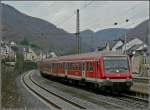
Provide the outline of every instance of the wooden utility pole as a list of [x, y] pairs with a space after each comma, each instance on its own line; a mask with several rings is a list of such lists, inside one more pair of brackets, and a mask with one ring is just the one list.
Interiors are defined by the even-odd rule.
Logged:
[[77, 9], [77, 13], [76, 24], [76, 35], [77, 49], [77, 54], [80, 54], [80, 32], [79, 25], [80, 27], [79, 20], [79, 9]]

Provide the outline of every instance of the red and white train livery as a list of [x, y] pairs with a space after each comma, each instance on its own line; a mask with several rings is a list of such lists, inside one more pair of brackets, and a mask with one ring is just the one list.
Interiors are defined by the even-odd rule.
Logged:
[[113, 52], [94, 52], [92, 53], [76, 55], [63, 56], [50, 59], [46, 59], [42, 61], [38, 64], [38, 67], [41, 73], [49, 75], [56, 77], [60, 77], [69, 80], [81, 81], [95, 84], [99, 87], [119, 88], [128, 89], [129, 89], [132, 84], [131, 66], [130, 59], [125, 55], [118, 53], [117, 54]]

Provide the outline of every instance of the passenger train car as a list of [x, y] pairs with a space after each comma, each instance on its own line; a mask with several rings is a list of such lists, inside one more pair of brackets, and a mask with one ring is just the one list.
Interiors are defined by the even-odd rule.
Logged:
[[93, 84], [100, 88], [119, 89], [123, 90], [122, 89], [126, 90], [129, 89], [132, 84], [132, 75], [130, 59], [125, 55], [119, 53], [109, 52], [95, 52], [91, 53], [76, 55], [63, 56], [44, 60], [39, 63], [38, 66], [39, 69], [42, 74], [45, 74], [60, 78], [63, 78], [67, 80], [72, 80], [84, 82], [88, 84]]

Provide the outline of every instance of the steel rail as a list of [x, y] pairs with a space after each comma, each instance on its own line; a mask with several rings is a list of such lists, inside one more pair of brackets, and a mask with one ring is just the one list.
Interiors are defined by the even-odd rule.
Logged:
[[39, 97], [44, 101], [50, 105], [51, 106], [52, 106], [57, 109], [61, 109], [61, 107], [60, 107], [46, 98], [44, 97], [32, 88], [27, 84], [24, 78], [25, 78], [25, 74], [24, 74], [21, 80], [22, 80], [26, 87], [29, 89]]
[[86, 108], [78, 104], [74, 103], [74, 102], [67, 99], [53, 92], [52, 92], [45, 88], [41, 86], [36, 82], [32, 79], [31, 75], [30, 73], [29, 78], [35, 85], [36, 85], [46, 91], [59, 98], [73, 105], [74, 106], [78, 107], [80, 109], [86, 109]]
[[[135, 102], [135, 104], [134, 107], [136, 107], [136, 103], [138, 103], [140, 105], [142, 102], [144, 105], [146, 105], [148, 101], [147, 100], [146, 101], [136, 97], [133, 97], [133, 96], [129, 96], [129, 94], [128, 95], [125, 95], [125, 94], [124, 95], [122, 94], [119, 97], [112, 97], [112, 98], [110, 98], [113, 101], [107, 100], [107, 98], [105, 97], [106, 98], [105, 101], [107, 101], [107, 103], [111, 103], [115, 101], [117, 102], [117, 104], [119, 104], [119, 105], [123, 105], [123, 103], [126, 104], [128, 101], [126, 101], [126, 99], [130, 100], [133, 103]], [[101, 97], [99, 97], [99, 95], [97, 95], [97, 99], [98, 97], [101, 99]], [[127, 108], [134, 108], [132, 106]], [[127, 106], [124, 106], [124, 107], [127, 107], [129, 105], [127, 104]], [[94, 100], [96, 97], [95, 98], [93, 97]], [[121, 101], [121, 102], [118, 102], [118, 101]], [[142, 106], [140, 108], [142, 108]], [[102, 98], [103, 101], [103, 98]], [[123, 106], [120, 106], [123, 107]], [[106, 92], [106, 91], [105, 91]], [[103, 94], [102, 95], [103, 95]], [[146, 102], [146, 103], [145, 102]], [[130, 104], [129, 104], [130, 105]]]
[[146, 77], [134, 77], [133, 80], [135, 82], [145, 83], [149, 83], [150, 78]]

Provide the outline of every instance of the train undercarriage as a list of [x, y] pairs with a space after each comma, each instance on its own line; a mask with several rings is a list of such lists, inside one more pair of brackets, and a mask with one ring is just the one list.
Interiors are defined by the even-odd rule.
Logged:
[[89, 88], [94, 89], [103, 90], [101, 91], [105, 90], [104, 91], [108, 90], [106, 91], [119, 92], [124, 92], [128, 91], [133, 84], [132, 80], [128, 81], [120, 82], [113, 82], [108, 80], [104, 80], [103, 82], [90, 81], [83, 79], [79, 80], [71, 78], [66, 77], [68, 76], [62, 77], [58, 77], [43, 73], [44, 72], [40, 72], [43, 77], [54, 80], [62, 82], [66, 84], [72, 84], [77, 86], [79, 85], [83, 85]]

